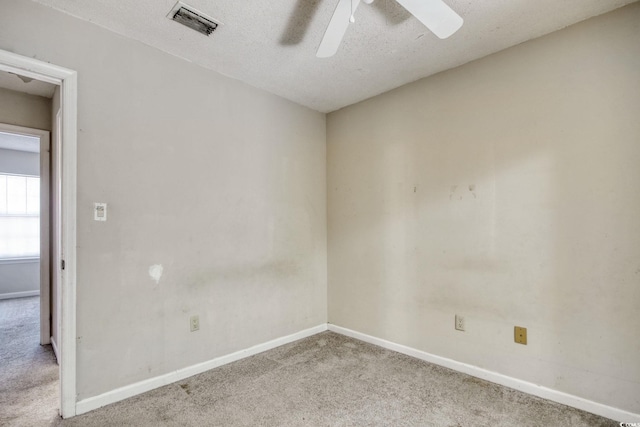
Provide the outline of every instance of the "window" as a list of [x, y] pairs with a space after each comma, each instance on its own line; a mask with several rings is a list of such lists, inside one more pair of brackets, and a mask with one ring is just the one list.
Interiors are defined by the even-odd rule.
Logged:
[[20, 175], [0, 174], [0, 259], [39, 257], [40, 253], [40, 181], [39, 177]]

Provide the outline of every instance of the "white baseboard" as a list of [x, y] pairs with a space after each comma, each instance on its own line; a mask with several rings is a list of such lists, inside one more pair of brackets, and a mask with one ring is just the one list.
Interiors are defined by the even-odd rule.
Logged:
[[18, 298], [36, 296], [40, 295], [40, 291], [39, 290], [35, 290], [33, 291], [26, 291], [20, 292], [6, 293], [0, 294], [0, 300]]
[[[555, 390], [464, 363], [432, 354], [406, 346], [331, 324], [321, 324], [321, 325], [223, 356], [107, 392], [103, 394], [81, 400], [76, 403], [76, 414], [79, 415], [90, 411], [181, 380], [206, 371], [316, 334], [328, 330], [366, 342], [460, 372], [552, 401], [589, 412], [618, 421], [627, 422], [640, 422], [640, 415]], [[52, 338], [52, 344], [56, 350], [55, 343]]]
[[204, 362], [184, 368], [113, 390], [100, 395], [84, 399], [76, 403], [76, 416], [90, 411], [146, 392], [181, 380], [229, 363], [243, 359], [294, 341], [308, 337], [327, 330], [327, 324], [323, 324], [286, 336], [282, 337], [242, 350]]
[[368, 335], [328, 323], [328, 330], [404, 354], [463, 373], [533, 395], [595, 414], [614, 420], [624, 422], [640, 422], [640, 415], [585, 399], [566, 393], [521, 380], [471, 365], [435, 355], [406, 346]]

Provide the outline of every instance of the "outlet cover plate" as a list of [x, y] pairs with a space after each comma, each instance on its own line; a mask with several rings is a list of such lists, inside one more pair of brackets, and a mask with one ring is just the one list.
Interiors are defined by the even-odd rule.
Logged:
[[455, 329], [461, 331], [465, 331], [465, 321], [464, 317], [459, 315], [455, 315]]
[[514, 329], [514, 338], [515, 342], [521, 344], [526, 345], [527, 343], [527, 328], [523, 327], [515, 326]]
[[193, 315], [195, 316], [191, 316], [190, 321], [190, 330], [191, 332], [198, 331], [199, 329], [199, 316], [197, 315]]

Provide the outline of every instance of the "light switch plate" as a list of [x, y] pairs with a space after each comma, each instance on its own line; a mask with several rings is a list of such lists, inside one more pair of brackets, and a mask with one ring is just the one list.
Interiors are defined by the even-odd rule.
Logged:
[[106, 221], [107, 219], [107, 204], [105, 203], [94, 203], [94, 220], [97, 221]]

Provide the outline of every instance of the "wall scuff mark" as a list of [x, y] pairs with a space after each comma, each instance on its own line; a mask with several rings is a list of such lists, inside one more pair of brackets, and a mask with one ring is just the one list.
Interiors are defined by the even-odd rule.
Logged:
[[157, 264], [149, 267], [149, 276], [158, 284], [160, 280], [163, 273], [163, 266], [159, 264]]

